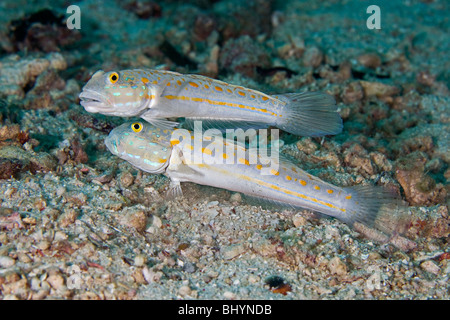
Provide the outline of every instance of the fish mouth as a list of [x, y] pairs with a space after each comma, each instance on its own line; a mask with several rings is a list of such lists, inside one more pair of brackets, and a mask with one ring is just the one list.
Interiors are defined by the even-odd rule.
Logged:
[[116, 139], [111, 137], [111, 134], [105, 138], [104, 142], [108, 150], [113, 154], [117, 156], [121, 153], [118, 149], [117, 145], [117, 141]]
[[80, 100], [80, 104], [84, 107], [86, 111], [95, 113], [98, 112], [106, 111], [109, 107], [110, 104], [107, 98], [101, 94], [93, 90], [89, 89], [83, 89], [79, 96]]

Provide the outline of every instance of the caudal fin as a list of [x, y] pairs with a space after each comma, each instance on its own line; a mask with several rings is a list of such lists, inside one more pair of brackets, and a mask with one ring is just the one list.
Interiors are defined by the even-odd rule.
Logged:
[[279, 118], [276, 125], [281, 129], [293, 134], [303, 136], [314, 136], [335, 135], [341, 132], [343, 127], [342, 119], [337, 111], [335, 99], [329, 94], [317, 92], [305, 92], [303, 93], [292, 93], [277, 95], [276, 98], [287, 103], [283, 110], [282, 117]]
[[383, 232], [388, 235], [403, 234], [409, 226], [409, 215], [406, 209], [404, 202], [389, 191], [382, 187], [372, 186], [356, 186], [343, 189], [348, 193], [349, 199], [346, 206], [346, 214], [340, 219], [352, 226], [357, 223]]

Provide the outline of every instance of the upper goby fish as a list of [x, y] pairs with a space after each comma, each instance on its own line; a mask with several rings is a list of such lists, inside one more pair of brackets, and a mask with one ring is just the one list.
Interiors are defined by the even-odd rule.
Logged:
[[304, 136], [318, 136], [339, 134], [342, 130], [342, 120], [338, 112], [334, 98], [326, 93], [311, 92], [270, 95], [254, 90], [226, 83], [221, 81], [198, 75], [181, 74], [169, 71], [151, 70], [141, 70], [140, 69], [106, 72], [98, 70], [86, 84], [79, 96], [81, 100], [80, 104], [89, 112], [125, 117], [138, 116], [161, 128], [174, 128], [178, 123], [166, 120], [169, 118], [184, 118], [188, 121], [201, 120], [205, 126], [220, 128], [265, 128], [269, 126], [274, 126], [292, 134]]
[[[222, 148], [211, 147], [211, 139], [204, 139], [200, 146], [196, 147], [191, 131], [183, 130], [181, 139], [177, 131], [158, 128], [143, 121], [126, 123], [112, 130], [105, 140], [106, 147], [115, 155], [127, 161], [137, 168], [150, 173], [162, 173], [171, 179], [171, 191], [176, 195], [182, 194], [180, 184], [187, 181], [199, 184], [222, 188], [297, 208], [307, 208], [334, 217], [352, 225], [356, 222], [369, 226], [376, 225], [381, 232], [395, 228], [395, 223], [385, 217], [395, 217], [394, 213], [400, 202], [382, 187], [367, 186], [343, 187], [335, 186], [307, 173], [287, 159], [279, 158], [274, 169], [258, 155], [256, 161], [249, 161], [249, 150], [244, 146], [225, 139], [217, 141], [224, 144]], [[208, 163], [208, 161], [191, 161], [197, 156], [204, 160], [208, 157], [216, 156], [225, 159], [232, 157], [232, 164], [223, 163]], [[263, 169], [270, 169], [268, 174], [262, 174]], [[231, 144], [231, 153], [225, 150]]]

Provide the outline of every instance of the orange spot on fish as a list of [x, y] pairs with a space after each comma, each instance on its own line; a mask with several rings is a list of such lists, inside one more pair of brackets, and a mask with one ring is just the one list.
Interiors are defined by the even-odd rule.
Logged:
[[193, 87], [198, 88], [199, 87], [197, 83], [193, 82], [189, 82], [189, 86], [190, 85]]
[[329, 189], [326, 191], [330, 194], [332, 194], [334, 191], [330, 189]]
[[307, 182], [303, 180], [301, 180], [299, 181], [301, 185], [306, 186], [307, 184]]
[[142, 80], [141, 81], [144, 83], [148, 83], [150, 81], [146, 78], [144, 77], [140, 79]]
[[270, 171], [272, 175], [274, 175], [278, 176], [279, 174], [279, 172], [273, 169], [270, 170], [272, 171]]
[[345, 197], [345, 199], [350, 200], [352, 197], [352, 195], [349, 195]]
[[249, 165], [249, 161], [248, 160], [244, 158], [240, 158], [239, 161], [241, 164]]
[[218, 91], [222, 92], [223, 90], [221, 87], [217, 86], [215, 86], [215, 89]]
[[202, 152], [208, 155], [212, 155], [212, 151], [210, 149], [206, 148], [202, 148]]

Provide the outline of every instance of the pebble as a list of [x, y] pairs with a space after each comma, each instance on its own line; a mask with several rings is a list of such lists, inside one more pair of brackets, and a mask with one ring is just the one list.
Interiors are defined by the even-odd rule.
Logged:
[[130, 172], [126, 172], [121, 175], [120, 180], [122, 187], [126, 188], [130, 187], [133, 183], [134, 182], [134, 178], [132, 174]]
[[65, 280], [59, 273], [57, 273], [50, 275], [46, 280], [51, 286], [52, 288], [56, 290], [60, 289], [64, 286]]
[[357, 61], [362, 65], [369, 68], [375, 69], [380, 66], [382, 62], [380, 57], [377, 54], [373, 53], [366, 53], [368, 54], [363, 54], [357, 57]]
[[237, 297], [236, 296], [233, 292], [227, 291], [223, 293], [224, 297], [225, 298], [231, 300], [233, 300]]
[[147, 221], [147, 217], [144, 211], [143, 211], [139, 209], [133, 209], [135, 208], [131, 209], [120, 218], [120, 224], [130, 227], [134, 228], [139, 231], [144, 231], [146, 227]]
[[436, 263], [431, 260], [427, 260], [423, 262], [420, 265], [421, 268], [426, 271], [436, 275], [439, 274], [440, 270], [439, 266], [435, 264]]
[[363, 87], [361, 85], [359, 81], [354, 81], [345, 86], [341, 94], [342, 100], [345, 104], [350, 104], [354, 102], [359, 101], [363, 99], [364, 95]]
[[158, 228], [161, 228], [162, 227], [162, 223], [161, 219], [157, 216], [154, 215], [153, 218], [152, 225]]
[[314, 68], [318, 67], [322, 63], [324, 56], [321, 50], [317, 47], [313, 46], [314, 47], [308, 47], [305, 51], [303, 55], [303, 64], [306, 66], [314, 67]]
[[15, 263], [15, 259], [12, 258], [8, 256], [0, 256], [0, 267], [3, 268], [7, 268], [12, 267]]
[[294, 216], [293, 216], [292, 220], [295, 227], [303, 226], [307, 224], [307, 220], [302, 216], [300, 215], [296, 215]]
[[397, 87], [388, 85], [378, 82], [360, 81], [361, 86], [363, 87], [364, 91], [366, 97], [375, 97], [380, 98], [389, 97], [395, 95], [399, 93], [399, 89]]
[[245, 248], [244, 245], [240, 244], [235, 244], [237, 245], [232, 245], [224, 248], [222, 254], [224, 259], [226, 260], [230, 260], [236, 257], [245, 252]]
[[191, 288], [188, 286], [181, 286], [178, 291], [179, 294], [183, 297], [189, 296], [192, 292]]
[[338, 257], [335, 257], [331, 259], [328, 264], [328, 268], [332, 275], [333, 274], [339, 275], [341, 276], [347, 274], [347, 267], [342, 260]]
[[146, 261], [146, 257], [147, 256], [139, 254], [141, 255], [136, 255], [135, 259], [134, 260], [134, 264], [136, 267], [140, 267], [144, 266], [144, 265]]
[[156, 271], [156, 272], [151, 269], [147, 269], [149, 268], [146, 266], [144, 266], [143, 270], [142, 268], [142, 273], [144, 277], [144, 278], [147, 282], [149, 284], [156, 282], [160, 282], [159, 281], [163, 275], [161, 271]]
[[41, 250], [46, 250], [50, 247], [51, 243], [50, 242], [46, 240], [43, 240], [38, 243], [37, 248]]
[[59, 217], [58, 221], [60, 226], [63, 228], [67, 227], [75, 222], [78, 216], [78, 211], [77, 211], [74, 209], [68, 209]]
[[242, 197], [240, 193], [233, 193], [230, 197], [230, 201], [234, 203], [240, 203], [242, 201]]
[[260, 282], [261, 280], [261, 278], [259, 276], [251, 275], [248, 278], [248, 282], [253, 284], [256, 283]]

